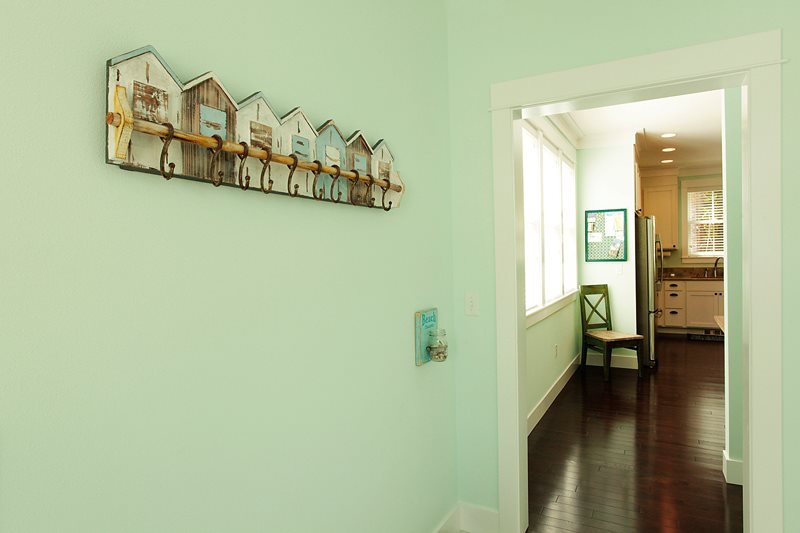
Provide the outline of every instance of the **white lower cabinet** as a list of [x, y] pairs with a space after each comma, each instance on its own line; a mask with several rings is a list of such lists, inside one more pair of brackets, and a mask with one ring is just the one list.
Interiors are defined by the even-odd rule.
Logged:
[[724, 314], [724, 285], [722, 281], [714, 280], [716, 281], [693, 281], [687, 282], [686, 289], [686, 327], [709, 328], [718, 329], [714, 316]]
[[663, 326], [672, 328], [679, 327], [685, 327], [685, 281], [676, 280], [669, 280], [662, 283], [661, 306], [663, 310], [662, 317]]
[[684, 309], [671, 309], [669, 308], [664, 310], [664, 325], [667, 327], [686, 327], [686, 318]]
[[663, 310], [663, 324], [658, 324], [665, 327], [678, 328], [707, 328], [718, 329], [714, 316], [724, 314], [724, 286], [722, 281], [718, 280], [709, 281], [705, 280], [688, 280], [684, 282], [673, 282], [672, 287], [668, 287], [661, 295], [664, 299]]

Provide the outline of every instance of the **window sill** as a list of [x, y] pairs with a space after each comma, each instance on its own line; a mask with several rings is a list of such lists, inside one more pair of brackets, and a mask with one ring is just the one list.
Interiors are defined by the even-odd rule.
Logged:
[[577, 299], [577, 289], [567, 294], [541, 308], [528, 313], [526, 317], [526, 329], [542, 321], [555, 313], [566, 307]]

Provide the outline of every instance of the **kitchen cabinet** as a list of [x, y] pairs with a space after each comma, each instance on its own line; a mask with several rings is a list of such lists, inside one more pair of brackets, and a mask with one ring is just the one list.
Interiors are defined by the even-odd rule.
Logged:
[[657, 319], [657, 326], [662, 327], [687, 329], [691, 328], [718, 329], [714, 316], [724, 314], [724, 285], [722, 280], [678, 280], [666, 279], [656, 294], [659, 308], [663, 310], [661, 317]]
[[673, 175], [666, 175], [646, 177], [641, 177], [642, 191], [642, 211], [645, 216], [655, 216], [656, 232], [660, 239], [665, 250], [676, 250], [678, 246], [678, 181], [677, 174]]
[[714, 316], [724, 314], [724, 290], [722, 281], [690, 281], [686, 283], [686, 326], [691, 327], [718, 329]]
[[666, 327], [679, 327], [681, 328], [686, 326], [686, 319], [685, 308], [686, 304], [685, 293], [685, 281], [666, 280], [662, 285], [662, 293], [663, 325]]
[[664, 314], [664, 325], [667, 327], [686, 327], [686, 320], [685, 309], [676, 309], [666, 308]]

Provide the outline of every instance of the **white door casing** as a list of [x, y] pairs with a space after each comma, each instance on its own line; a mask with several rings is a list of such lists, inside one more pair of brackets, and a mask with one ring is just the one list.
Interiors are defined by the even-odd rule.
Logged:
[[[742, 196], [743, 200], [743, 307], [744, 465], [744, 528], [750, 532], [783, 530], [783, 502], [781, 377], [782, 355], [781, 328], [781, 253], [773, 244], [781, 239], [781, 31], [773, 31], [495, 84], [491, 89], [495, 231], [499, 488], [500, 533], [522, 533], [528, 525], [527, 498], [527, 453], [524, 380], [526, 365], [524, 354], [523, 253], [520, 239], [522, 220], [521, 179], [514, 171], [513, 119], [523, 118], [732, 87], [744, 87]], [[758, 176], [758, 195], [750, 196], [752, 176]], [[760, 257], [770, 257], [770, 261], [753, 260]]]

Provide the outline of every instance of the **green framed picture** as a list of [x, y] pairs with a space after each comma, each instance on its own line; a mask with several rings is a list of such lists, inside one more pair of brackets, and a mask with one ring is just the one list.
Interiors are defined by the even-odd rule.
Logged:
[[607, 209], [605, 210], [585, 210], [585, 262], [622, 262], [627, 261], [627, 209]]

